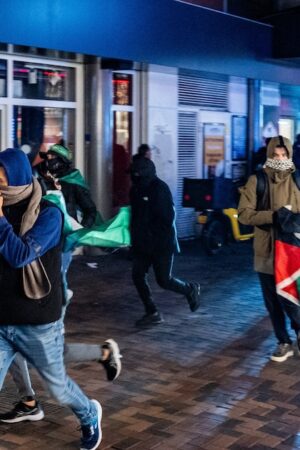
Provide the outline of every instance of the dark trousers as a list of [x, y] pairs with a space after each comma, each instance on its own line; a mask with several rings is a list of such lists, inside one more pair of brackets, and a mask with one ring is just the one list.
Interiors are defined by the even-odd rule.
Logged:
[[151, 255], [139, 254], [133, 256], [132, 277], [134, 284], [145, 307], [146, 314], [151, 314], [157, 311], [157, 307], [153, 301], [151, 290], [148, 281], [148, 275], [149, 269], [152, 265], [157, 282], [161, 288], [185, 295], [185, 296], [191, 293], [192, 287], [190, 283], [182, 281], [173, 277], [172, 275], [173, 253], [166, 253], [168, 254]]
[[273, 275], [261, 273], [258, 273], [264, 299], [265, 305], [269, 313], [272, 323], [274, 331], [279, 343], [290, 343], [292, 342], [289, 336], [286, 325], [286, 314], [291, 322], [291, 326], [297, 334], [300, 329], [300, 307], [276, 293], [275, 279]]

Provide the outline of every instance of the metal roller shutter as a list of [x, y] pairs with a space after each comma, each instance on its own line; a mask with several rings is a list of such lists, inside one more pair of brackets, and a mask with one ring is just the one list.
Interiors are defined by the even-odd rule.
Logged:
[[183, 190], [183, 178], [186, 177], [194, 178], [197, 176], [196, 171], [196, 160], [197, 138], [197, 112], [193, 112], [179, 111], [178, 116], [178, 172], [177, 195], [177, 203], [176, 207], [177, 213], [177, 230], [179, 238], [190, 237], [194, 236], [194, 231], [195, 213], [193, 208], [185, 208], [181, 207]]

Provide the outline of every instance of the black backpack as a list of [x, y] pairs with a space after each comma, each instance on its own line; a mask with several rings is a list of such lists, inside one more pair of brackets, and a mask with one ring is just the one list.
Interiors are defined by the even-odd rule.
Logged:
[[[257, 211], [268, 210], [270, 206], [269, 190], [269, 186], [268, 179], [266, 173], [262, 170], [261, 170], [256, 173], [257, 179], [257, 185], [256, 189], [257, 203], [256, 209]], [[294, 182], [299, 190], [300, 190], [300, 171], [297, 170], [291, 174]]]

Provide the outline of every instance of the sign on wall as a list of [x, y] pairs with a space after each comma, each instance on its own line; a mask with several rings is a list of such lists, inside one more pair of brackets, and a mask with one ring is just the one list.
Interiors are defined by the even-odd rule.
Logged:
[[[217, 166], [224, 165], [225, 141], [225, 124], [221, 123], [205, 123], [203, 136], [204, 136], [203, 154], [204, 164], [204, 178], [212, 178], [216, 176]], [[219, 172], [218, 175], [222, 175]]]

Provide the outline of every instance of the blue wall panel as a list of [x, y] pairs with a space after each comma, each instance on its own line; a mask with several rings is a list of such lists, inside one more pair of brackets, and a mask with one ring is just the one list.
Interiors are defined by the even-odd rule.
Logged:
[[266, 62], [272, 57], [272, 29], [269, 25], [261, 24], [207, 9], [169, 0], [0, 0], [0, 41], [4, 42], [70, 51], [101, 56], [197, 70], [204, 70], [276, 81], [300, 83], [300, 70], [288, 67], [278, 66], [273, 62]]

